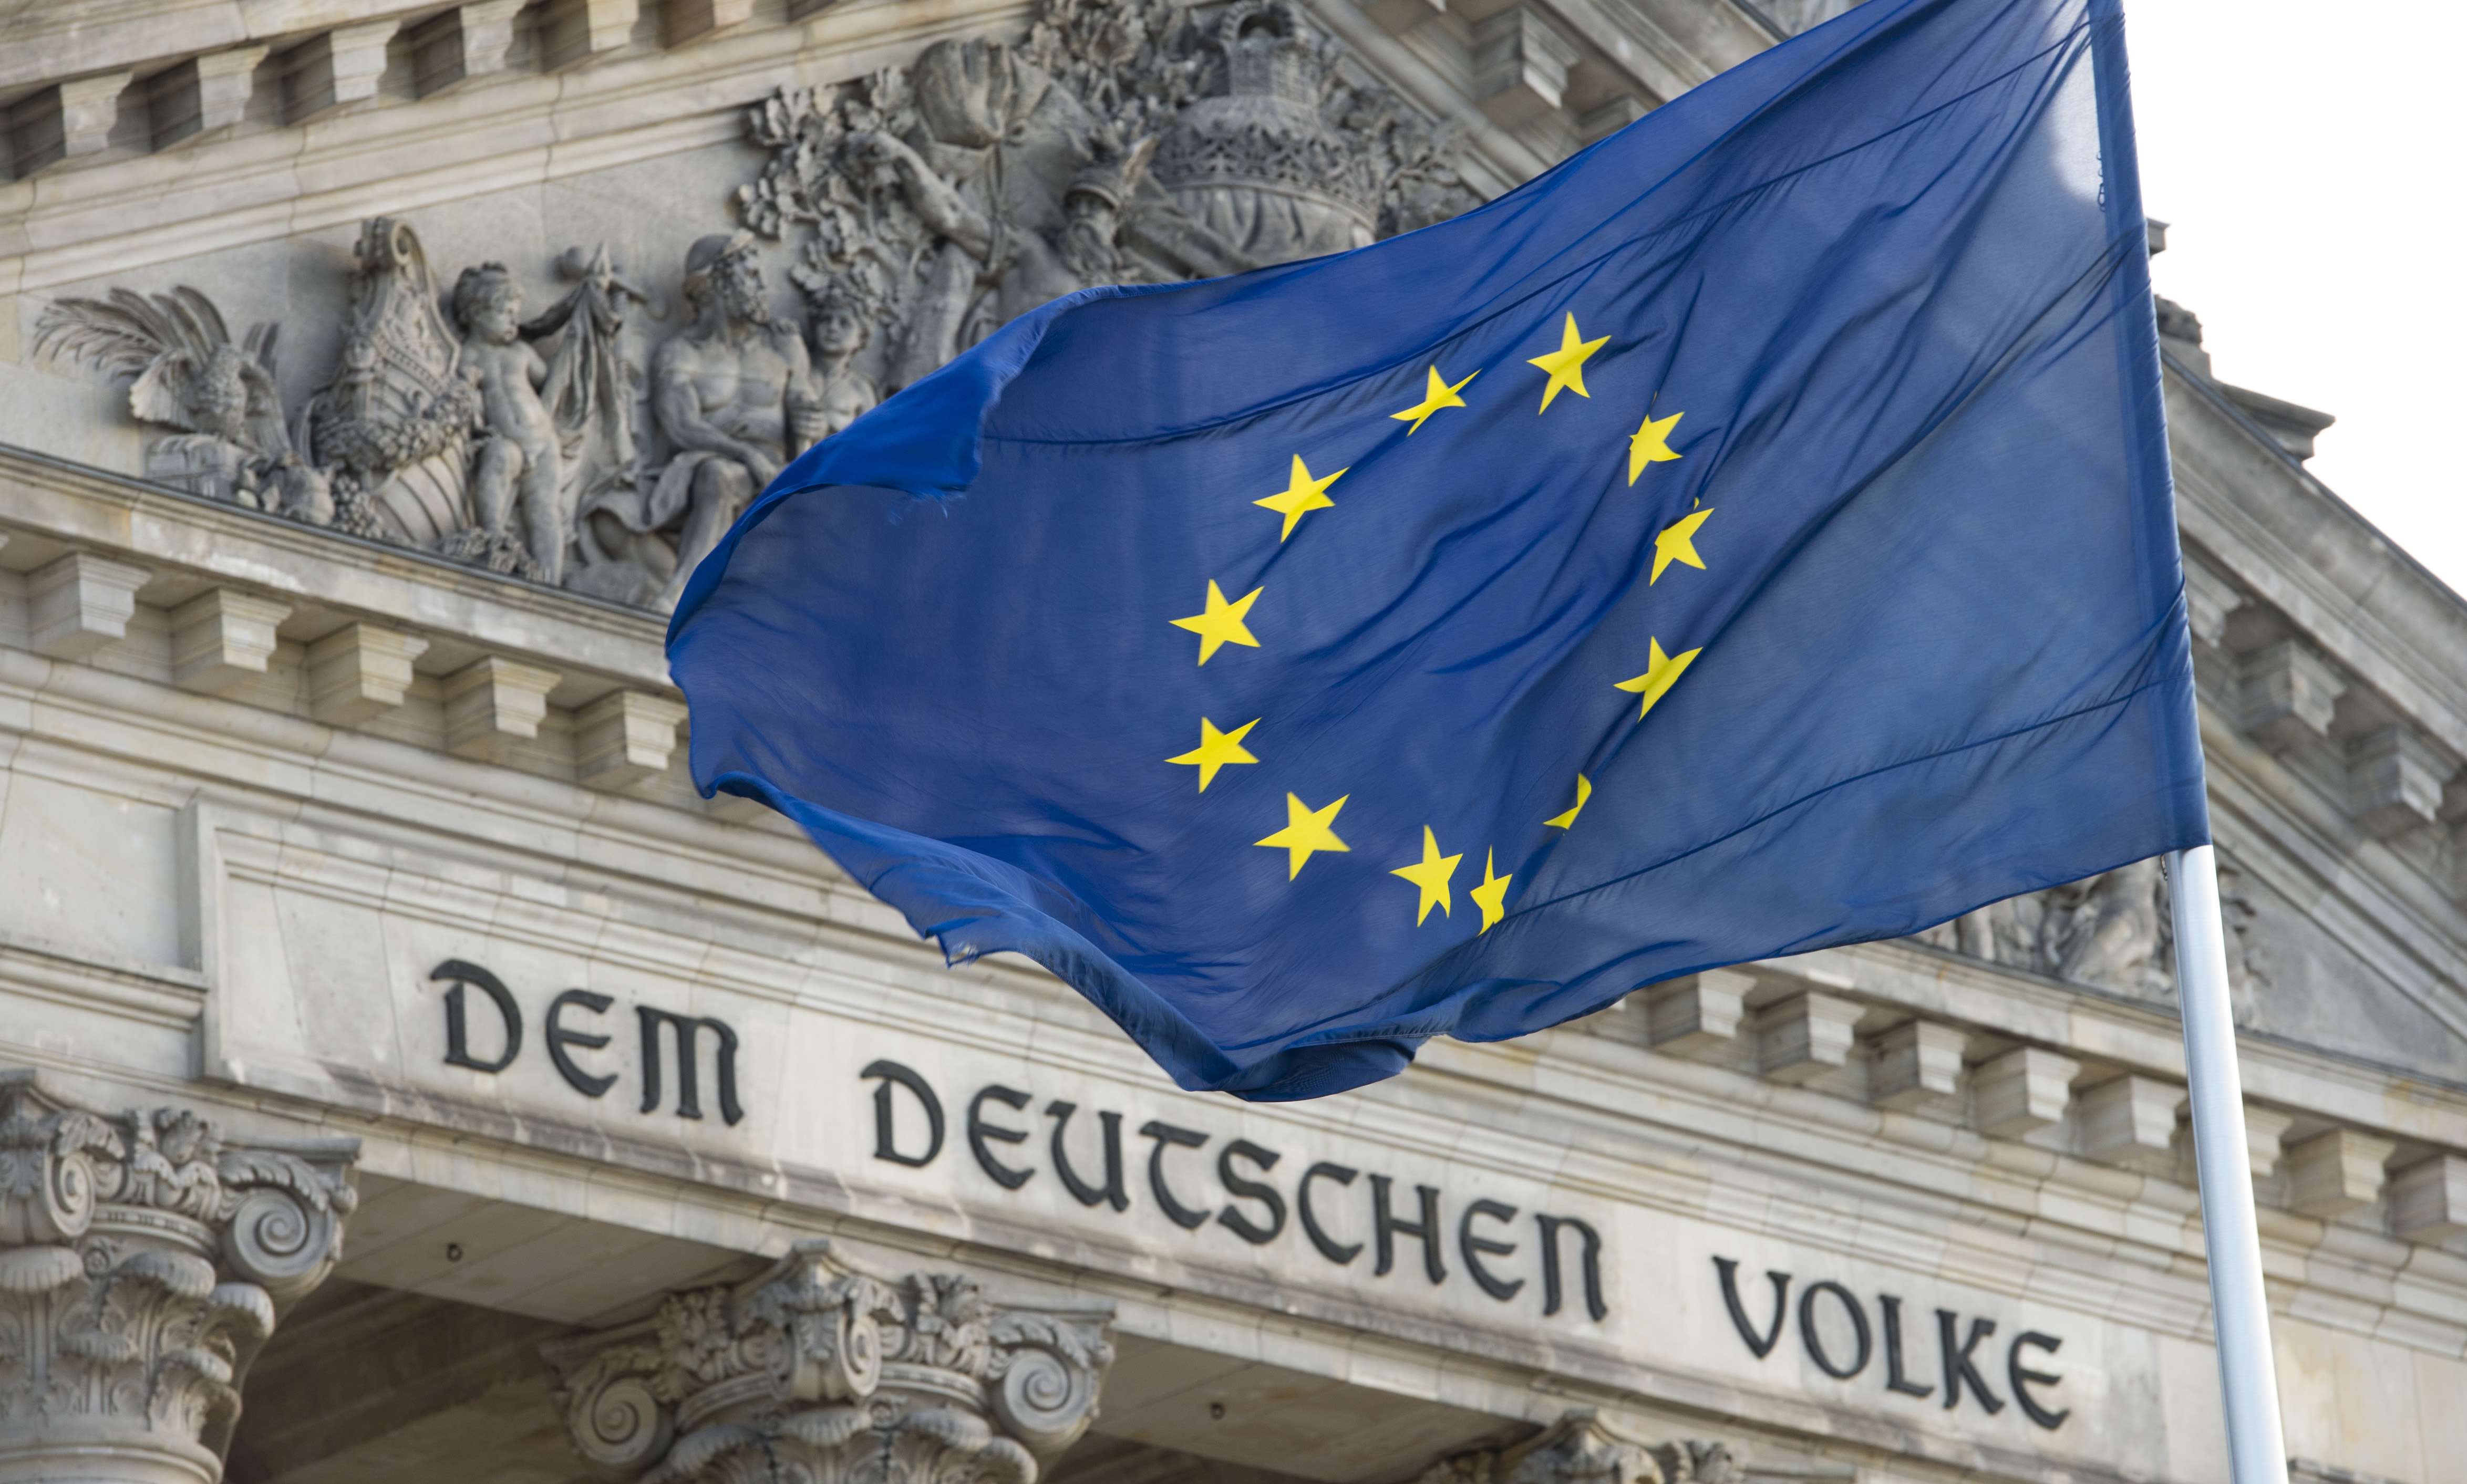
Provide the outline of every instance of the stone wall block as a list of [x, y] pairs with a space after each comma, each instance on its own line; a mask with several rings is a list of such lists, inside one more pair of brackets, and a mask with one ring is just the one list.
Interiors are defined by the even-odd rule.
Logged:
[[318, 35], [283, 54], [283, 123], [296, 125], [328, 111], [373, 98], [387, 60], [387, 46], [401, 24], [399, 17], [341, 26]]
[[2286, 1149], [2291, 1207], [2301, 1215], [2326, 1219], [2373, 1204], [2387, 1180], [2386, 1163], [2397, 1147], [2392, 1140], [2347, 1130], [2335, 1130], [2303, 1140]]
[[1809, 992], [1793, 996], [1760, 1011], [1756, 1018], [1758, 1066], [1763, 1075], [1787, 1083], [1799, 1083], [1845, 1066], [1856, 1039], [1855, 1024], [1866, 1012], [1862, 1004], [1821, 993]]
[[152, 575], [147, 569], [75, 551], [33, 572], [28, 578], [30, 642], [34, 649], [54, 659], [79, 660], [124, 637], [135, 607], [135, 595]]
[[2244, 1109], [2244, 1121], [2252, 1172], [2255, 1179], [2267, 1178], [2275, 1172], [2283, 1157], [2283, 1135], [2294, 1121], [2292, 1114], [2258, 1107], [2248, 1103]]
[[1745, 1014], [1744, 997], [1756, 983], [1751, 976], [1733, 970], [1706, 971], [1644, 990], [1648, 1046], [1666, 1054], [1698, 1057], [1735, 1042]]
[[1578, 48], [1530, 7], [1516, 6], [1482, 20], [1473, 28], [1474, 93], [1484, 114], [1505, 127], [1535, 121], [1559, 109], [1569, 71], [1581, 56]]
[[575, 718], [575, 745], [577, 781], [596, 788], [617, 790], [631, 788], [664, 774], [677, 744], [677, 727], [687, 719], [687, 708], [680, 702], [639, 691], [617, 691], [577, 710]]
[[247, 680], [263, 675], [277, 645], [277, 628], [292, 612], [288, 605], [228, 589], [212, 589], [172, 611], [170, 618], [173, 681], [182, 687], [207, 693], [221, 693]]
[[673, 47], [692, 42], [741, 25], [752, 16], [754, 0], [664, 0], [661, 15], [663, 39], [666, 45]]
[[118, 121], [119, 100], [134, 74], [123, 69], [57, 83], [11, 104], [6, 114], [11, 168], [14, 178], [23, 179], [52, 166], [103, 150]]
[[1578, 120], [1576, 132], [1581, 143], [1589, 146], [1643, 118], [1651, 106], [1634, 96], [1622, 95], [1587, 112]]
[[2411, 1242], [2435, 1245], [2467, 1234], [2467, 1157], [2447, 1153], [2409, 1165], [2390, 1179], [2391, 1225], [2393, 1234]]
[[639, 0], [551, 0], [543, 11], [540, 26], [541, 64], [544, 70], [557, 70], [576, 65], [627, 44], [640, 13]]
[[556, 672], [491, 656], [458, 671], [444, 682], [446, 747], [457, 754], [491, 761], [500, 759], [514, 744], [534, 740], [546, 712], [548, 695], [563, 678]]
[[1365, 0], [1358, 8], [1384, 31], [1392, 35], [1401, 35], [1444, 13], [1446, 10], [1445, 0]]
[[2290, 638], [2246, 656], [2240, 667], [2238, 693], [2242, 728], [2275, 751], [2282, 751], [2311, 737], [2327, 736], [2336, 702], [2347, 687], [2333, 664], [2300, 639]]
[[2078, 1122], [2079, 1151], [2083, 1157], [2153, 1176], [2171, 1173], [2176, 1164], [2173, 1143], [2179, 1111], [2188, 1098], [2184, 1086], [2139, 1075], [2128, 1075], [2086, 1089], [2079, 1097]]
[[1972, 1072], [1973, 1119], [1980, 1131], [1992, 1136], [2014, 1138], [2062, 1121], [2071, 1095], [2071, 1085], [2081, 1069], [2079, 1063], [2052, 1051], [2024, 1046], [1981, 1063]]
[[194, 56], [157, 75], [146, 83], [152, 148], [159, 150], [239, 122], [254, 91], [255, 72], [268, 53], [268, 46], [256, 45]]
[[2349, 809], [2360, 825], [2377, 838], [2391, 839], [2438, 821], [2444, 786], [2458, 769], [2413, 728], [2394, 723], [2363, 735], [2348, 745]]
[[401, 704], [413, 679], [413, 663], [430, 647], [426, 640], [364, 622], [351, 624], [311, 645], [306, 656], [310, 711], [316, 721], [334, 726], [356, 726]]
[[1957, 1096], [1968, 1034], [1958, 1028], [1914, 1019], [1877, 1037], [1870, 1079], [1870, 1098], [1877, 1105], [1908, 1112], [1948, 1104]]
[[513, 36], [514, 19], [527, 0], [476, 0], [451, 9], [419, 25], [408, 36], [414, 55], [414, 88], [418, 96], [427, 98], [505, 70]]

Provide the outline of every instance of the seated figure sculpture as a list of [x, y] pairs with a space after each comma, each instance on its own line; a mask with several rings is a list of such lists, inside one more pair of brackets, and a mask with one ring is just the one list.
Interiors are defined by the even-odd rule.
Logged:
[[686, 328], [663, 344], [653, 357], [649, 391], [653, 419], [674, 454], [648, 487], [628, 484], [601, 492], [590, 504], [591, 546], [599, 552], [635, 564], [663, 585], [648, 600], [663, 610], [673, 609], [689, 576], [752, 500], [800, 452], [826, 432], [826, 409], [814, 391], [808, 350], [795, 325], [773, 318], [749, 233], [698, 239], [688, 252], [683, 292], [693, 317]]

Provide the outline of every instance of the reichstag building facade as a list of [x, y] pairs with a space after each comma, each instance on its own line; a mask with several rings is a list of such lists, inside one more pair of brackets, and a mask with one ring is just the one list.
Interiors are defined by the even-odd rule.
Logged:
[[[1073, 991], [1016, 960], [952, 968], [776, 817], [692, 792], [661, 636], [684, 574], [782, 463], [1032, 304], [1084, 283], [1200, 278], [1363, 244], [1465, 210], [1840, 8], [1840, 0], [17, 0], [0, 7], [0, 1484], [557, 1484], [588, 1478], [671, 1484], [2222, 1484], [2226, 1468], [2163, 892], [2155, 863], [1993, 907], [1922, 935], [1653, 984], [1592, 1019], [1508, 1045], [1433, 1044], [1405, 1077], [1324, 1102], [1261, 1107], [1180, 1092]], [[2304, 472], [2325, 416], [2213, 378], [2192, 313], [2163, 304], [2166, 389], [2287, 1444], [2299, 1481], [2467, 1481], [2467, 606]]]

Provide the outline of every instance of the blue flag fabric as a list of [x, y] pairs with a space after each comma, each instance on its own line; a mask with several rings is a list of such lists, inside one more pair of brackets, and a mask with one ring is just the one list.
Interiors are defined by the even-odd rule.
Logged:
[[1356, 252], [1202, 283], [1087, 291], [1029, 314], [796, 461], [694, 574], [669, 632], [672, 672], [690, 699], [695, 779], [773, 804], [952, 958], [1020, 952], [1086, 993], [1184, 1086], [1264, 1100], [1319, 1096], [1396, 1073], [1426, 1037], [1504, 1040], [1602, 1008], [1637, 985], [1738, 961], [1912, 933], [1991, 901], [2206, 841], [2207, 827], [2120, 31], [2114, 0], [1875, 0], [1725, 73], [1484, 209]]

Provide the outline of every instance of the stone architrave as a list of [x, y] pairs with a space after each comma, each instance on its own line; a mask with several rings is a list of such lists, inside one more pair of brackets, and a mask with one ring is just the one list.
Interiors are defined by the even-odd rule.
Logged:
[[1745, 1484], [1746, 1476], [1726, 1444], [1689, 1439], [1653, 1445], [1608, 1421], [1594, 1409], [1572, 1409], [1533, 1437], [1506, 1448], [1479, 1450], [1447, 1457], [1424, 1472], [1417, 1484]]
[[999, 1306], [967, 1275], [915, 1273], [894, 1282], [864, 1271], [822, 1241], [802, 1244], [769, 1272], [741, 1285], [673, 1293], [649, 1320], [546, 1349], [561, 1377], [559, 1397], [577, 1450], [602, 1476], [674, 1484], [713, 1484], [746, 1478], [797, 1478], [816, 1484], [1031, 1484], [1091, 1424], [1112, 1350], [1105, 1337], [1112, 1307]]
[[288, 1305], [317, 1286], [333, 1267], [355, 1194], [346, 1180], [358, 1141], [328, 1139], [246, 1144], [226, 1141], [213, 1124], [184, 1108], [148, 1108], [112, 1115], [79, 1108], [51, 1093], [29, 1069], [0, 1070], [0, 1481], [10, 1484], [212, 1484], [220, 1478], [247, 1369]]

